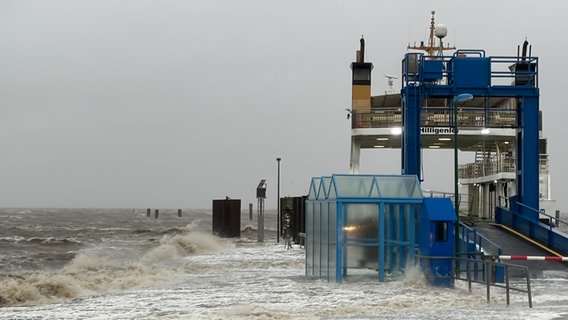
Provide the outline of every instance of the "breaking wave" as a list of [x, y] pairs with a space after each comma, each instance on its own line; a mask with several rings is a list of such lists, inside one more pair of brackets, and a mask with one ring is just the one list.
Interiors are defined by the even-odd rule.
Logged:
[[419, 288], [425, 288], [429, 286], [428, 282], [425, 275], [422, 270], [418, 267], [414, 266], [405, 271], [404, 275], [402, 279], [402, 283], [410, 287]]
[[175, 281], [184, 273], [182, 264], [177, 263], [175, 259], [189, 255], [204, 254], [209, 254], [221, 251], [231, 247], [232, 243], [208, 234], [186, 231], [186, 233], [172, 235], [168, 234], [164, 235], [157, 246], [145, 252], [141, 252], [134, 248], [99, 247], [81, 250], [69, 263], [59, 270], [4, 275], [0, 275], [0, 306], [33, 305], [57, 302], [116, 291], [130, 288], [141, 287], [161, 282], [170, 282]]
[[81, 241], [74, 238], [68, 237], [62, 238], [50, 237], [44, 238], [38, 237], [26, 238], [19, 236], [9, 236], [7, 237], [0, 237], [0, 243], [5, 242], [5, 243], [26, 244], [51, 245], [82, 245]]
[[142, 257], [142, 261], [153, 262], [158, 262], [169, 259], [173, 259], [186, 256], [192, 254], [208, 254], [218, 252], [228, 248], [233, 247], [231, 243], [211, 235], [197, 232], [192, 232], [188, 234], [178, 235], [167, 235], [163, 236], [158, 247], [152, 249]]

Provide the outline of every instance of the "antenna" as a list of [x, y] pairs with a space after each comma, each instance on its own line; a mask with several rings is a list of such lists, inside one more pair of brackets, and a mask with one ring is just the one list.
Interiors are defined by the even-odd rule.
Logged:
[[387, 78], [387, 89], [385, 92], [385, 94], [394, 94], [395, 92], [393, 85], [393, 81], [394, 79], [398, 79], [398, 77], [393, 75], [385, 74], [384, 77]]
[[447, 36], [447, 29], [445, 25], [446, 24], [437, 24], [435, 27], [435, 35], [439, 40], [440, 45], [439, 46], [438, 54], [439, 56], [443, 56], [443, 38]]
[[[430, 29], [428, 43], [429, 44], [425, 45], [424, 41], [420, 41], [420, 45], [418, 47], [416, 44], [412, 45], [408, 45], [407, 49], [411, 49], [415, 50], [426, 51], [428, 56], [443, 55], [443, 50], [454, 50], [457, 48], [448, 46], [444, 47], [442, 41], [443, 38], [447, 36], [447, 27], [443, 24], [435, 24], [435, 19], [434, 17], [436, 12], [433, 9], [431, 12], [432, 15], [430, 23]], [[440, 41], [440, 45], [436, 46], [434, 37], [437, 37]]]

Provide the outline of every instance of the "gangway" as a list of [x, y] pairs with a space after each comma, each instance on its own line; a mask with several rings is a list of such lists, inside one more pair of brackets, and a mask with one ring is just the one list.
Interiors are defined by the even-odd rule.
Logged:
[[[477, 232], [493, 243], [497, 244], [501, 249], [501, 253], [491, 252], [487, 252], [488, 255], [493, 255], [495, 259], [505, 260], [506, 256], [537, 256], [541, 257], [554, 255], [556, 257], [561, 256], [561, 254], [535, 242], [518, 234], [515, 234], [515, 231], [499, 224], [484, 222], [478, 222], [473, 227]], [[568, 265], [560, 261], [555, 261], [552, 259], [546, 259], [550, 261], [529, 260], [529, 259], [524, 260], [516, 259], [515, 264], [525, 266], [529, 268], [532, 277], [540, 277], [545, 270], [555, 270], [568, 271]]]

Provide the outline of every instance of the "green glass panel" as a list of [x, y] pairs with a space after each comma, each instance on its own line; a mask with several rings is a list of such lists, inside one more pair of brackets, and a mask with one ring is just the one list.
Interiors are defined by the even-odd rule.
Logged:
[[358, 198], [368, 198], [371, 196], [371, 192], [374, 181], [373, 182], [374, 176], [370, 175], [334, 175], [335, 186], [337, 191], [337, 196], [343, 198], [349, 198], [353, 197]]

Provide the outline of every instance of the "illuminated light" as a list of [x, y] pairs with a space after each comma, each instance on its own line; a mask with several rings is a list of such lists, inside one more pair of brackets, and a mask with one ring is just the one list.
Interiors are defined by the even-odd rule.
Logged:
[[441, 147], [438, 145], [432, 145], [428, 147], [431, 149], [438, 149]]
[[487, 128], [483, 128], [481, 131], [482, 134], [489, 134], [490, 130]]
[[379, 138], [376, 138], [377, 141], [387, 141], [390, 139], [387, 137], [383, 137]]
[[449, 141], [452, 139], [450, 138], [440, 138], [437, 140], [442, 141]]
[[380, 145], [375, 145], [374, 148], [383, 148], [386, 146]]
[[359, 228], [360, 227], [353, 225], [349, 225], [351, 226], [344, 226], [342, 229], [347, 232], [353, 232], [358, 230]]
[[391, 134], [396, 135], [400, 135], [402, 132], [402, 128], [398, 127], [394, 127], [396, 128], [391, 128]]
[[504, 144], [509, 144], [509, 141], [505, 141]]

